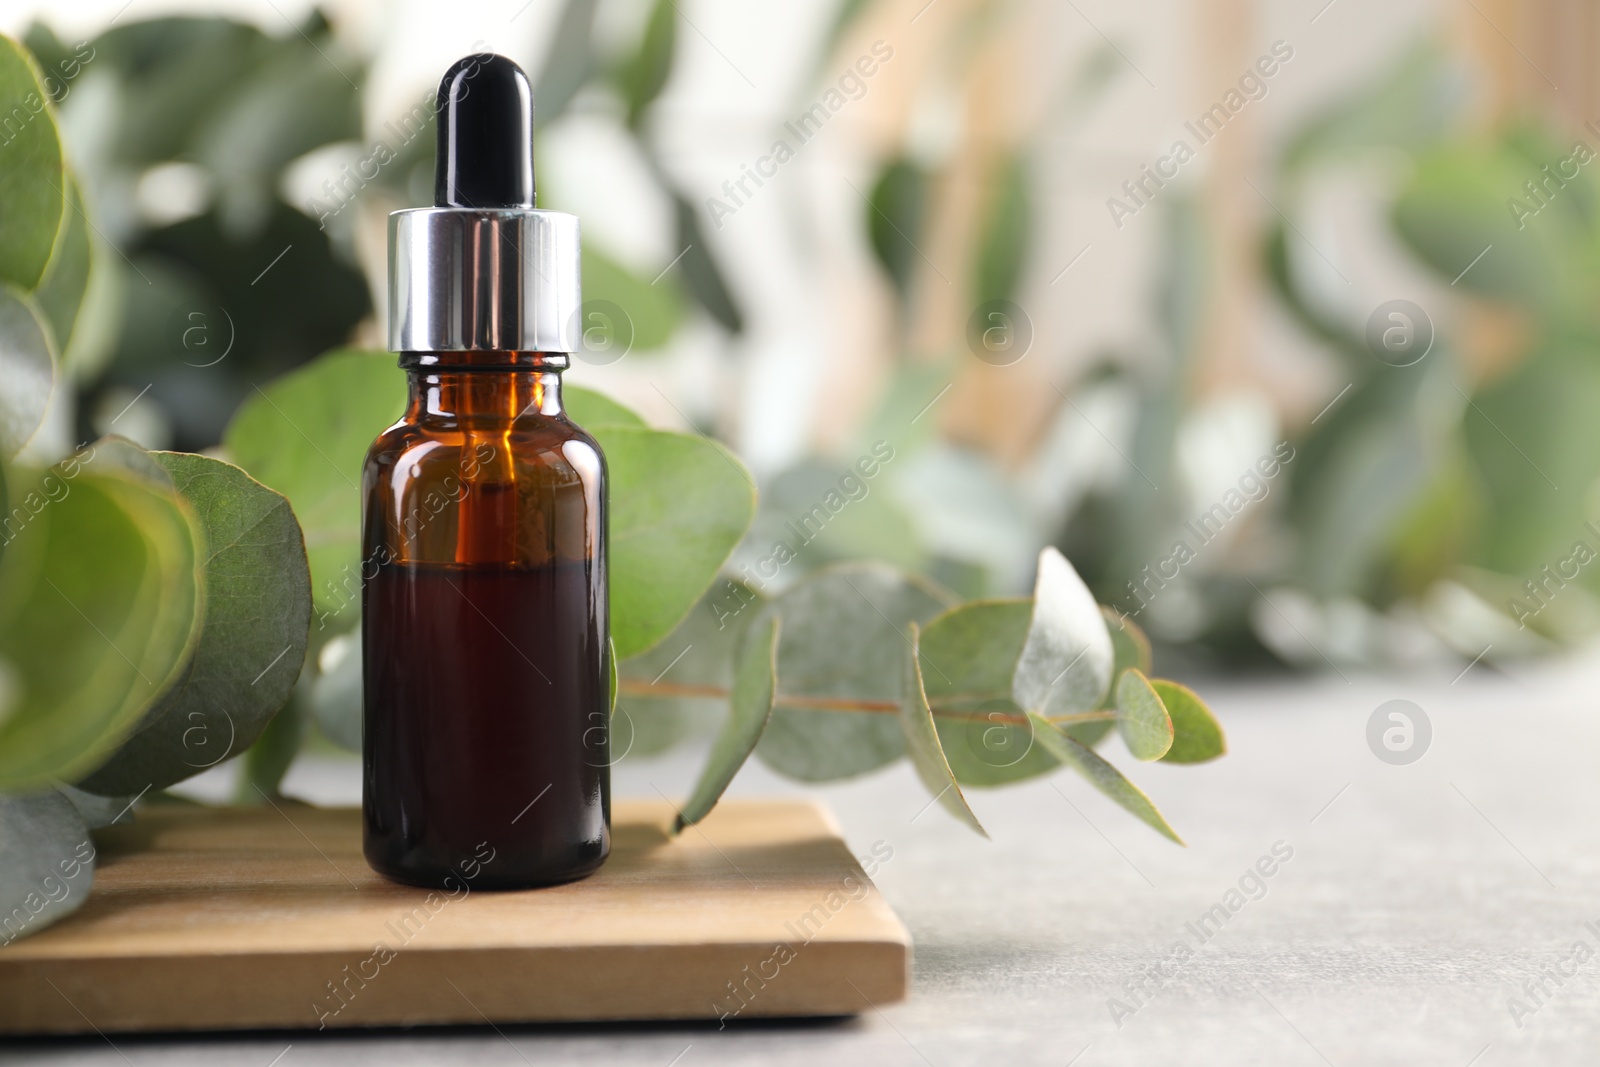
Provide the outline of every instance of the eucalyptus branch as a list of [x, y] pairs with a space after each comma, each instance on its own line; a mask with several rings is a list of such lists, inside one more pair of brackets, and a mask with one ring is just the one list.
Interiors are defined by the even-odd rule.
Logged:
[[[858, 698], [813, 696], [778, 693], [773, 700], [773, 705], [806, 710], [899, 714], [899, 702]], [[986, 697], [959, 694], [930, 700], [930, 709], [934, 717], [953, 720], [1026, 725], [1028, 717], [1022, 712], [975, 711], [961, 706]], [[623, 679], [618, 684], [619, 694], [665, 698], [728, 699], [730, 690], [717, 686], [645, 682]], [[1073, 724], [1115, 720], [1115, 712], [1110, 709], [1046, 717], [1056, 724]]]

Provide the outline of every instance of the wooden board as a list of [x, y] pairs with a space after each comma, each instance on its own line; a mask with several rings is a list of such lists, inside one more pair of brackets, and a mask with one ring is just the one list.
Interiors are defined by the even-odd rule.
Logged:
[[355, 1026], [854, 1014], [906, 996], [910, 955], [910, 936], [846, 847], [828, 813], [808, 801], [724, 801], [701, 826], [669, 838], [673, 809], [664, 802], [621, 802], [614, 809], [613, 854], [599, 873], [582, 882], [531, 891], [434, 893], [391, 883], [371, 872], [361, 857], [359, 811], [303, 807], [145, 810], [133, 823], [96, 833], [101, 858], [91, 896], [79, 913], [0, 950], [0, 1034]]

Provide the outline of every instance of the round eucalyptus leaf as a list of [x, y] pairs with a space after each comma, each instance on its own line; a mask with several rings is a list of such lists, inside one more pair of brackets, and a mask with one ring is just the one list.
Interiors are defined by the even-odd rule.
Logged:
[[[904, 695], [906, 658], [911, 655], [909, 624], [925, 622], [948, 605], [948, 593], [881, 563], [857, 563], [828, 568], [810, 575], [765, 606], [751, 625], [756, 627], [770, 614], [783, 622], [778, 657], [779, 692], [771, 721], [756, 751], [764, 763], [785, 775], [808, 782], [854, 777], [885, 765], [905, 754], [905, 741], [896, 713], [809, 708], [785, 698], [814, 698], [884, 702], [897, 708]], [[941, 677], [938, 667], [932, 667], [932, 677]]]
[[21, 790], [76, 779], [99, 765], [158, 699], [182, 676], [199, 636], [205, 603], [198, 579], [200, 534], [194, 513], [172, 489], [89, 452], [14, 487], [11, 519], [17, 524], [0, 567], [0, 660], [17, 678], [16, 695], [0, 719], [0, 789]]
[[71, 802], [57, 791], [29, 796], [0, 796], [0, 948], [20, 937], [35, 933], [77, 910], [86, 899], [93, 880], [95, 850], [85, 822]]
[[0, 127], [0, 216], [0, 282], [33, 291], [45, 274], [66, 210], [66, 181], [61, 144], [46, 92], [33, 61], [18, 43], [0, 34], [0, 115], [6, 120]]
[[148, 711], [133, 734], [106, 763], [78, 784], [87, 791], [110, 795], [134, 794], [149, 788], [160, 789], [194, 775], [250, 747], [293, 690], [306, 650], [311, 605], [310, 582], [300, 529], [286, 499], [226, 462], [197, 455], [156, 452], [153, 457], [197, 514], [205, 538], [202, 577], [207, 608], [199, 641], [183, 679]]
[[8, 285], [0, 284], [0, 373], [7, 385], [0, 392], [0, 457], [13, 458], [36, 434], [46, 415], [56, 379], [56, 360], [48, 335], [32, 299]]
[[928, 623], [919, 640], [923, 681], [946, 759], [958, 783], [982, 787], [998, 786], [1048, 773], [1058, 766], [1057, 760], [1035, 741], [1032, 728], [1010, 696], [1013, 671], [1027, 634], [1033, 604], [1025, 599], [974, 601], [949, 610]]

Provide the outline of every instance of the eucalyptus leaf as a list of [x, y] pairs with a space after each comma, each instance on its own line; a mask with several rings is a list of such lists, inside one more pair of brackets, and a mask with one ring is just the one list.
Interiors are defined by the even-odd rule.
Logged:
[[927, 208], [929, 180], [927, 173], [911, 159], [898, 158], [886, 165], [869, 193], [866, 218], [868, 235], [875, 254], [893, 282], [902, 302], [907, 299], [919, 256], [916, 243], [923, 226]]
[[67, 187], [68, 209], [64, 214], [59, 239], [44, 276], [34, 295], [41, 317], [50, 324], [58, 356], [64, 361], [89, 281], [93, 251], [90, 235], [82, 209], [82, 198], [77, 183], [69, 180]]
[[702, 437], [614, 425], [591, 430], [605, 452], [610, 486], [609, 574], [611, 587], [611, 627], [618, 655], [624, 659], [640, 654], [664, 639], [684, 618], [710, 585], [751, 522], [755, 508], [755, 487], [742, 463], [720, 444]]
[[978, 264], [974, 275], [975, 298], [978, 303], [1014, 299], [1034, 228], [1032, 202], [1027, 182], [1026, 158], [1018, 154], [1003, 163], [979, 248]]
[[313, 718], [320, 732], [336, 745], [358, 752], [362, 750], [363, 710], [363, 664], [360, 628], [350, 633], [336, 635], [328, 640], [318, 654], [318, 671], [310, 684], [308, 698]]
[[[681, 290], [671, 273], [652, 281], [635, 273], [605, 253], [591, 241], [584, 245], [582, 256], [583, 293], [585, 302], [580, 328], [587, 333], [594, 326], [606, 327], [609, 342], [620, 344], [626, 338], [632, 350], [645, 351], [662, 347], [672, 338], [683, 318], [684, 302]], [[599, 302], [614, 304], [627, 317], [624, 324], [605, 321]], [[601, 351], [589, 358], [605, 356]], [[580, 361], [587, 355], [581, 352], [578, 357]], [[586, 348], [592, 344], [586, 336]]]
[[1113, 649], [1113, 676], [1118, 678], [1125, 669], [1134, 668], [1147, 675], [1151, 672], [1153, 664], [1152, 648], [1149, 639], [1142, 629], [1129, 618], [1102, 604], [1101, 612], [1107, 626]]
[[[670, 635], [647, 652], [619, 663], [619, 680], [627, 691], [619, 702], [631, 730], [627, 756], [651, 756], [699, 732], [708, 732], [726, 717], [727, 693], [733, 684], [735, 656], [748, 623], [757, 613], [764, 598], [742, 583], [728, 579], [718, 580]], [[697, 695], [695, 689], [722, 695]]]
[[534, 89], [534, 120], [536, 129], [542, 128], [565, 111], [572, 98], [589, 78], [593, 65], [592, 33], [597, 0], [568, 0], [559, 18], [543, 63], [540, 67]]
[[921, 782], [945, 810], [987, 838], [988, 835], [966, 801], [943, 750], [924, 686], [919, 653], [920, 628], [913, 622], [908, 627], [913, 654], [906, 658], [904, 684], [900, 706], [899, 720], [911, 762]]
[[0, 205], [0, 282], [28, 292], [36, 288], [44, 276], [68, 207], [62, 148], [46, 90], [31, 56], [16, 42], [0, 34], [0, 115], [5, 118], [0, 134]]
[[571, 420], [587, 430], [610, 425], [645, 428], [644, 420], [631, 410], [603, 394], [576, 386], [564, 385], [562, 391], [563, 406]]
[[300, 680], [292, 697], [268, 723], [257, 742], [245, 752], [235, 792], [235, 803], [248, 805], [260, 804], [281, 794], [282, 781], [304, 745], [310, 726], [309, 693], [313, 672], [307, 667], [301, 671]]
[[771, 720], [756, 753], [770, 768], [803, 781], [825, 781], [860, 775], [898, 759], [906, 750], [897, 716], [877, 711], [809, 707], [816, 700], [872, 701], [896, 711], [904, 694], [904, 659], [910, 655], [909, 624], [928, 620], [949, 605], [948, 593], [881, 563], [859, 563], [831, 567], [807, 576], [764, 607], [751, 626], [772, 614], [782, 619], [783, 635], [778, 658], [780, 689]]
[[1116, 687], [1117, 726], [1124, 741], [1136, 759], [1147, 761], [1162, 758], [1174, 743], [1174, 725], [1160, 697], [1147, 678], [1138, 669], [1128, 668], [1119, 676]]
[[1028, 630], [1032, 604], [1026, 599], [969, 601], [937, 616], [925, 626], [918, 642], [922, 681], [934, 715], [944, 757], [960, 784], [984, 787], [998, 786], [1051, 772], [1059, 762], [1034, 741], [1033, 729], [1010, 695], [1013, 672]]
[[1098, 790], [1126, 810], [1162, 834], [1180, 845], [1184, 843], [1146, 795], [1128, 780], [1112, 765], [1089, 748], [1068, 736], [1043, 717], [1030, 713], [1036, 732], [1036, 739], [1062, 762], [1076, 770]]
[[13, 458], [32, 439], [42, 424], [49, 406], [57, 374], [57, 358], [36, 307], [31, 299], [10, 285], [0, 284], [0, 372], [7, 386], [0, 393], [0, 458]]
[[1013, 699], [1022, 708], [1048, 716], [1084, 712], [1098, 707], [1110, 684], [1113, 655], [1112, 641], [1099, 606], [1072, 566], [1058, 550], [1050, 546], [1040, 552], [1032, 615], [1026, 640], [1016, 664], [1012, 686]]
[[717, 263], [701, 224], [697, 206], [680, 192], [673, 190], [671, 194], [674, 208], [678, 246], [681, 250], [678, 268], [690, 293], [705, 311], [730, 333], [739, 334], [743, 329], [743, 316], [720, 267]]
[[230, 422], [223, 440], [231, 459], [266, 486], [287, 497], [304, 535], [316, 608], [336, 616], [354, 609], [356, 598], [348, 587], [359, 578], [360, 484], [366, 452], [374, 439], [402, 413], [407, 383], [392, 354], [355, 350], [336, 350], [254, 392]]
[[656, 0], [650, 11], [638, 49], [615, 73], [615, 80], [627, 109], [627, 124], [637, 130], [645, 110], [662, 91], [671, 72], [676, 39], [677, 9], [673, 0]]
[[777, 682], [776, 674], [780, 619], [768, 615], [748, 632], [740, 650], [729, 701], [729, 714], [713, 745], [706, 765], [690, 797], [678, 815], [675, 826], [677, 831], [701, 821], [713, 808], [757, 744], [770, 719]]
[[1227, 750], [1225, 735], [1220, 724], [1202, 700], [1189, 688], [1169, 680], [1153, 679], [1150, 684], [1168, 712], [1174, 731], [1173, 744], [1161, 758], [1165, 762], [1183, 764], [1206, 762], [1225, 754]]
[[60, 793], [55, 791], [29, 796], [0, 796], [0, 948], [19, 937], [35, 933], [77, 910], [85, 901], [93, 881], [95, 849], [87, 827], [72, 803]]
[[90, 793], [73, 786], [61, 785], [57, 790], [70, 802], [90, 830], [132, 821], [133, 804], [140, 798], [136, 795], [104, 796]]
[[154, 457], [199, 517], [206, 544], [202, 573], [207, 609], [199, 642], [183, 680], [150, 709], [136, 730], [108, 762], [78, 784], [87, 791], [109, 795], [130, 794], [149, 788], [165, 788], [250, 747], [292, 691], [306, 650], [311, 604], [309, 577], [301, 532], [287, 501], [230, 464], [203, 456], [157, 452]]
[[17, 678], [17, 697], [0, 723], [0, 788], [18, 790], [74, 779], [96, 767], [122, 741], [148, 708], [181, 677], [200, 634], [204, 598], [198, 579], [200, 531], [192, 510], [170, 489], [105, 460], [96, 467], [93, 453], [15, 486], [14, 496], [28, 509], [0, 565], [0, 660]]

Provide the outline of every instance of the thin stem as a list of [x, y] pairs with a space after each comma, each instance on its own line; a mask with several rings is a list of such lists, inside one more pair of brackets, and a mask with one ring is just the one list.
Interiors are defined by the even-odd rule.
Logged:
[[[898, 714], [901, 705], [894, 701], [781, 694], [774, 698], [774, 706], [811, 710]], [[722, 687], [662, 682], [653, 683], [623, 679], [618, 684], [619, 693], [638, 696], [726, 699], [730, 692]], [[954, 706], [980, 698], [957, 695], [930, 702], [930, 711], [939, 718], [1000, 723], [1026, 724], [1028, 718], [1024, 714], [993, 711], [962, 711]], [[1115, 712], [1108, 710], [1048, 716], [1050, 722], [1061, 725], [1114, 720]]]

